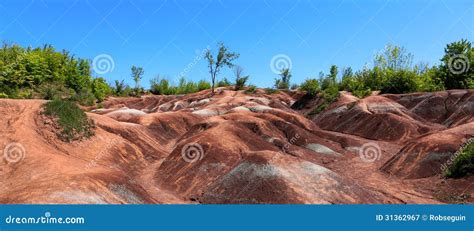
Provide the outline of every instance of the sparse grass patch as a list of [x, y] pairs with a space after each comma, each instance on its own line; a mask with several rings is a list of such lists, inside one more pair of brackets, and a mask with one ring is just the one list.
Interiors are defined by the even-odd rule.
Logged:
[[446, 169], [445, 174], [446, 177], [454, 178], [458, 178], [471, 175], [474, 174], [474, 142], [470, 142], [468, 145], [463, 148], [461, 152], [456, 158], [450, 166]]
[[48, 102], [44, 105], [44, 114], [50, 116], [54, 117], [57, 121], [62, 130], [57, 134], [60, 139], [66, 142], [70, 142], [76, 140], [80, 140], [84, 138], [88, 138], [94, 135], [94, 130], [93, 130], [95, 126], [93, 121], [88, 119], [86, 113], [76, 105], [73, 101], [65, 100], [60, 100], [56, 99]]
[[275, 94], [279, 92], [279, 90], [278, 89], [270, 88], [266, 88], [265, 90], [266, 94]]
[[448, 203], [451, 204], [460, 204], [467, 203], [471, 198], [472, 197], [468, 194], [464, 193], [459, 193], [442, 191], [440, 192], [439, 192], [434, 195], [436, 199], [442, 202]]
[[246, 88], [245, 93], [249, 94], [254, 93], [256, 92], [257, 88], [255, 85], [249, 85], [247, 89]]
[[315, 108], [310, 112], [306, 115], [309, 117], [311, 117], [320, 113], [326, 109], [329, 105], [329, 104], [325, 102], [319, 105], [319, 106]]

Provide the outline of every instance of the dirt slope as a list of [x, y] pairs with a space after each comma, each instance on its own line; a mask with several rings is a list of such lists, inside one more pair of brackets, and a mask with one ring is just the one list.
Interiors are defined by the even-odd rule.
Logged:
[[467, 139], [474, 137], [473, 104], [472, 91], [458, 91], [418, 94], [371, 96], [361, 100], [343, 92], [340, 100], [310, 120], [303, 115], [319, 104], [317, 99], [305, 99], [303, 94], [296, 92], [283, 92], [267, 95], [261, 89], [252, 95], [219, 87], [217, 95], [211, 98], [209, 91], [180, 96], [144, 96], [140, 98], [109, 98], [102, 109], [89, 108], [88, 116], [96, 122], [96, 135], [89, 140], [67, 143], [58, 140], [51, 127], [51, 123], [40, 114], [43, 100], [0, 100], [0, 113], [6, 116], [0, 122], [0, 148], [15, 144], [20, 155], [12, 153], [0, 163], [0, 178], [3, 183], [0, 189], [0, 203], [441, 203], [434, 191], [441, 188], [453, 194], [462, 191], [474, 197], [474, 188], [470, 188], [471, 179], [445, 180], [440, 177], [439, 165]]

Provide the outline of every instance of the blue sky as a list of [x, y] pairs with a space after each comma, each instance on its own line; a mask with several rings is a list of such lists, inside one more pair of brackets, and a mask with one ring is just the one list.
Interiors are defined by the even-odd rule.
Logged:
[[[288, 64], [290, 59], [293, 76], [292, 82], [298, 83], [309, 77], [317, 77], [320, 71], [328, 72], [330, 64], [358, 69], [367, 64], [371, 65], [373, 55], [388, 43], [403, 46], [414, 55], [414, 61], [438, 64], [446, 44], [464, 38], [474, 41], [474, 1], [420, 1], [385, 1], [375, 0], [357, 1], [255, 0], [181, 0], [154, 1], [124, 0], [120, 1], [98, 0], [33, 0], [0, 0], [0, 40], [25, 46], [40, 46], [46, 43], [51, 44], [59, 50], [65, 49], [80, 57], [92, 60], [103, 53], [112, 57], [114, 69], [101, 75], [111, 82], [116, 79], [123, 79], [131, 85], [130, 66], [135, 65], [144, 67], [145, 73], [142, 83], [147, 86], [150, 79], [158, 75], [176, 81], [182, 73], [192, 80], [209, 79], [206, 61], [201, 59], [200, 52], [208, 47], [215, 50], [216, 43], [222, 41], [233, 51], [240, 53], [240, 58], [235, 62], [242, 66], [250, 77], [250, 82], [262, 87], [270, 87], [277, 76], [273, 71], [270, 64], [273, 57], [283, 57], [281, 64]], [[233, 78], [231, 70], [223, 70], [219, 77]]]

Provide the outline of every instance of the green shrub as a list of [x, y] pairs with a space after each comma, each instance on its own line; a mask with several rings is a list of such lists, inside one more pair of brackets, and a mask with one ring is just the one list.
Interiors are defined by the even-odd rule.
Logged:
[[309, 112], [307, 116], [310, 117], [318, 114], [326, 109], [329, 105], [329, 103], [325, 102], [319, 105], [311, 111]]
[[279, 92], [279, 90], [278, 89], [270, 88], [265, 88], [265, 93], [268, 94], [274, 94]]
[[446, 169], [445, 174], [446, 177], [454, 178], [458, 178], [471, 175], [474, 174], [474, 141], [471, 140], [469, 144], [461, 150], [460, 154], [459, 154], [450, 166]]
[[75, 94], [69, 98], [69, 100], [74, 101], [80, 104], [80, 105], [91, 106], [95, 104], [96, 103], [96, 99], [94, 95], [90, 90], [84, 89], [84, 90], [80, 92]]
[[65, 100], [54, 100], [47, 102], [44, 106], [44, 114], [56, 118], [58, 123], [62, 129], [57, 135], [62, 140], [66, 142], [70, 142], [74, 140], [80, 140], [84, 138], [88, 138], [94, 135], [94, 130], [93, 130], [95, 126], [93, 121], [88, 119], [86, 113], [77, 106], [73, 101]]
[[193, 93], [211, 88], [211, 84], [203, 79], [197, 83], [181, 78], [180, 79], [178, 86], [171, 85], [167, 79], [161, 79], [155, 78], [150, 81], [150, 93], [157, 95], [167, 95], [186, 94]]
[[232, 84], [228, 79], [224, 77], [225, 78], [217, 83], [217, 87], [224, 87], [231, 86]]
[[237, 91], [243, 89], [245, 87], [247, 80], [248, 82], [249, 76], [245, 76], [243, 77], [237, 77], [236, 79], [235, 88], [233, 88]]
[[150, 81], [150, 91], [152, 94], [159, 95], [164, 94], [167, 89], [168, 89], [169, 85], [169, 81], [165, 79], [159, 80], [159, 78], [158, 77], [151, 80]]
[[339, 98], [339, 92], [337, 84], [323, 90], [321, 95], [325, 102], [329, 104], [335, 101]]
[[131, 89], [125, 84], [123, 80], [120, 81], [116, 80], [114, 82], [115, 86], [113, 88], [112, 86], [112, 91], [115, 96], [127, 96]]
[[100, 102], [102, 102], [105, 98], [108, 94], [109, 95], [112, 91], [110, 87], [107, 83], [104, 78], [95, 78], [92, 82], [92, 92], [97, 100]]
[[207, 81], [203, 80], [200, 80], [197, 85], [197, 87], [199, 91], [206, 90], [211, 88], [211, 83]]
[[301, 84], [300, 89], [307, 92], [307, 94], [313, 95], [314, 96], [318, 93], [319, 89], [319, 84], [318, 80], [314, 79], [308, 79], [303, 83]]
[[297, 90], [300, 86], [297, 84], [292, 84], [290, 88], [292, 90]]
[[407, 70], [402, 70], [398, 71], [386, 71], [384, 80], [380, 89], [382, 94], [386, 93], [399, 94], [408, 93], [417, 91], [418, 87], [416, 79], [417, 77], [415, 72]]
[[[34, 48], [23, 48], [17, 45], [12, 45], [4, 44], [0, 49], [0, 92], [3, 92], [11, 98], [44, 98], [51, 99], [57, 97], [63, 98], [72, 95], [71, 91], [78, 93], [86, 91], [94, 91], [93, 88], [90, 60], [77, 58], [66, 51], [58, 52], [50, 45]], [[45, 88], [49, 85], [54, 87], [51, 89]]]
[[356, 89], [352, 91], [352, 94], [357, 97], [359, 98], [363, 98], [367, 96], [371, 95], [372, 91], [371, 90], [367, 88], [368, 89]]
[[19, 90], [18, 93], [15, 98], [22, 99], [31, 99], [33, 96], [33, 90], [29, 89], [21, 89], [23, 90]]
[[74, 90], [66, 88], [65, 86], [59, 83], [44, 83], [38, 87], [38, 97], [41, 98], [48, 100], [59, 99], [68, 98], [75, 94]]
[[249, 85], [246, 90], [245, 93], [255, 93], [257, 89], [258, 88], [254, 85]]
[[282, 69], [279, 75], [280, 75], [280, 79], [275, 79], [275, 88], [280, 89], [289, 89], [290, 85], [290, 80], [292, 76], [290, 69], [286, 68]]
[[8, 95], [2, 92], [0, 92], [0, 98], [8, 98]]

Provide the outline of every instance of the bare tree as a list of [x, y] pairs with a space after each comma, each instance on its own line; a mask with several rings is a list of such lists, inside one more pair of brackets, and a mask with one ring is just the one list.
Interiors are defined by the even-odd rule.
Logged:
[[235, 84], [234, 88], [236, 91], [240, 90], [244, 88], [246, 83], [249, 78], [249, 76], [243, 76], [243, 74], [244, 68], [238, 65], [237, 64], [234, 68], [235, 80]]
[[244, 69], [242, 69], [244, 68], [238, 65], [236, 65], [233, 70], [234, 70], [234, 72], [236, 79], [240, 79], [242, 75]]

